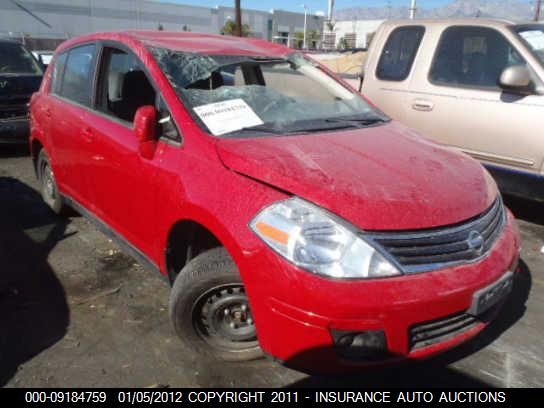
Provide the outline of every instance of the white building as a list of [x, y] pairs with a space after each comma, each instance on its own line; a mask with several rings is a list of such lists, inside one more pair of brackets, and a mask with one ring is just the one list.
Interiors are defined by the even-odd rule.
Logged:
[[[179, 31], [188, 30], [195, 32], [214, 33], [218, 34], [228, 20], [234, 19], [235, 13], [233, 7], [209, 7], [185, 5], [164, 0], [159, 1], [141, 0], [19, 0], [15, 1], [0, 0], [0, 37], [28, 38], [29, 42], [41, 40], [43, 49], [54, 48], [58, 42], [64, 39], [92, 32], [128, 29], [159, 29]], [[242, 7], [242, 22], [249, 25], [253, 37], [271, 40], [278, 38], [294, 38], [297, 31], [304, 31], [304, 13], [300, 12], [296, 13], [279, 10], [266, 11], [254, 10]], [[323, 27], [323, 16], [307, 15], [308, 30], [314, 29], [321, 31]]]
[[344, 36], [348, 42], [348, 48], [368, 48], [370, 37], [384, 20], [348, 20], [346, 21], [336, 21], [334, 27], [335, 41], [336, 45]]

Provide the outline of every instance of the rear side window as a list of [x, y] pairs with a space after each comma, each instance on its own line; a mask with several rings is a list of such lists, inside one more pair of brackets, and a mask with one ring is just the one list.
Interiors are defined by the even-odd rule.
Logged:
[[453, 86], [470, 87], [497, 88], [498, 79], [505, 68], [512, 65], [526, 64], [524, 60], [503, 35], [494, 29], [482, 27], [461, 26], [447, 28], [443, 33], [435, 55], [429, 76], [430, 81], [434, 83]]
[[92, 84], [94, 63], [96, 47], [94, 44], [90, 44], [72, 49], [68, 53], [65, 64], [63, 77], [60, 84], [54, 87], [54, 92], [63, 97], [80, 104], [90, 106], [91, 104]]
[[53, 69], [52, 84], [52, 91], [56, 94], [60, 94], [62, 83], [62, 79], [64, 72], [65, 65], [66, 63], [67, 53], [62, 53], [56, 57]]
[[395, 29], [390, 35], [387, 41], [380, 57], [376, 72], [376, 76], [381, 80], [400, 81], [406, 79], [409, 74], [423, 36], [425, 31], [424, 27], [418, 26], [408, 26]]

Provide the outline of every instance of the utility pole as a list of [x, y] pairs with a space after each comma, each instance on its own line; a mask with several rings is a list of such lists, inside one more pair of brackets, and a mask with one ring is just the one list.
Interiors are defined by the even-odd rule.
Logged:
[[307, 48], [307, 7], [304, 3], [302, 6], [304, 9], [304, 28], [303, 45], [303, 49], [306, 50]]
[[236, 25], [235, 34], [236, 36], [241, 37], [242, 35], [242, 25], [241, 4], [241, 0], [235, 0], [235, 21]]
[[540, 20], [540, 17], [542, 5], [542, 0], [537, 0], [535, 10], [534, 21], [537, 22]]
[[411, 0], [411, 6], [409, 12], [410, 10], [410, 19], [415, 19], [416, 11], [417, 9], [416, 4], [416, 0]]

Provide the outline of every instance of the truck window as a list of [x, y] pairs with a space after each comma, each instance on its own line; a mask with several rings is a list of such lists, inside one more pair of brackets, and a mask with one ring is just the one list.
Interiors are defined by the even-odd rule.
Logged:
[[430, 82], [453, 86], [470, 87], [498, 88], [497, 82], [504, 69], [511, 65], [526, 64], [523, 59], [504, 36], [494, 29], [484, 27], [462, 26], [454, 26], [446, 29], [443, 33], [437, 48], [429, 76]]
[[387, 41], [380, 57], [376, 72], [376, 76], [381, 80], [400, 81], [406, 79], [409, 74], [423, 36], [425, 31], [424, 27], [418, 26], [407, 26], [397, 28], [391, 33]]

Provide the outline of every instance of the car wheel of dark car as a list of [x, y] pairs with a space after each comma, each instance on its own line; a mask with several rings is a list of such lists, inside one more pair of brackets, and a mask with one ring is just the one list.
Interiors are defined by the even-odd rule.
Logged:
[[39, 153], [37, 165], [37, 172], [40, 184], [40, 192], [45, 203], [57, 214], [62, 214], [65, 208], [62, 197], [60, 196], [57, 185], [55, 176], [48, 156], [45, 150], [43, 148]]
[[260, 358], [263, 354], [259, 346], [249, 301], [236, 265], [226, 250], [221, 247], [204, 252], [193, 259], [184, 267], [175, 280], [170, 297], [170, 315], [177, 333], [184, 342], [192, 349], [220, 359], [232, 361], [245, 361]]

